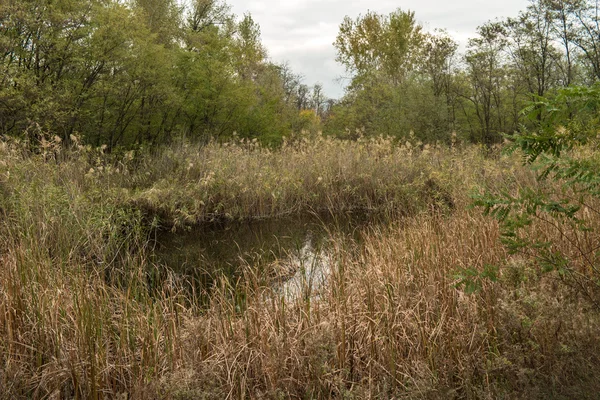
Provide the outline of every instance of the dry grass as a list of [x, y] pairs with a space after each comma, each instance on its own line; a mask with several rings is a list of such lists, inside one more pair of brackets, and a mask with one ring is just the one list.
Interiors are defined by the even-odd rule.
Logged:
[[313, 139], [306, 139], [284, 144], [282, 148], [275, 151], [262, 147], [255, 142], [212, 143], [206, 146], [198, 146], [183, 142], [162, 150], [150, 157], [143, 158], [137, 169], [145, 173], [135, 175], [129, 183], [136, 206], [162, 217], [163, 224], [172, 225], [196, 224], [216, 219], [268, 218], [311, 211], [334, 213], [351, 210], [380, 211], [411, 215], [433, 204], [443, 208], [454, 207], [456, 203], [468, 201], [468, 191], [482, 184], [507, 182], [511, 178], [501, 174], [514, 171], [518, 160], [509, 158], [493, 161], [483, 156], [483, 152], [475, 146], [465, 148], [431, 147], [409, 142], [399, 145], [386, 138], [364, 139], [356, 141], [344, 141], [318, 136]]
[[[598, 310], [553, 274], [542, 274], [525, 255], [509, 256], [499, 241], [497, 223], [468, 208], [468, 192], [478, 187], [512, 190], [535, 184], [531, 174], [519, 166], [518, 159], [497, 156], [485, 158], [477, 148], [416, 148], [410, 144], [395, 146], [387, 140], [345, 142], [320, 138], [269, 151], [250, 143], [197, 147], [184, 143], [153, 156], [112, 158], [97, 150], [80, 147], [67, 152], [51, 141], [39, 154], [32, 154], [19, 144], [0, 143], [0, 353], [0, 398], [180, 398], [594, 398], [599, 390]], [[346, 208], [386, 208], [391, 203], [400, 213], [389, 212], [389, 226], [365, 230], [360, 243], [333, 236], [331, 247], [331, 274], [327, 286], [310, 296], [287, 299], [270, 284], [271, 271], [248, 267], [234, 283], [224, 276], [212, 290], [209, 306], [200, 311], [172, 275], [154, 276], [147, 246], [147, 221], [160, 214], [165, 225], [194, 223], [222, 216], [253, 218], [307, 210]], [[455, 274], [464, 267], [483, 272], [487, 265], [501, 266], [498, 282], [481, 279], [481, 289], [470, 296], [456, 286]], [[559, 243], [558, 233], [543, 229], [543, 233]]]
[[421, 215], [386, 231], [376, 230], [365, 234], [364, 250], [358, 258], [343, 248], [333, 254], [335, 265], [329, 285], [317, 298], [300, 299], [289, 305], [280, 295], [251, 274], [241, 289], [247, 302], [242, 312], [235, 305], [235, 296], [225, 283], [214, 294], [212, 307], [204, 315], [190, 319], [185, 326], [185, 367], [166, 378], [164, 394], [179, 398], [244, 398], [496, 398], [505, 396], [509, 398], [593, 398], [598, 388], [594, 377], [600, 366], [594, 343], [599, 339], [597, 313], [589, 309], [549, 276], [542, 276], [514, 260], [504, 271], [498, 283], [486, 282], [478, 293], [469, 295], [455, 288], [453, 276], [458, 268], [467, 266], [482, 270], [486, 264], [507, 265], [507, 254], [499, 243], [497, 225], [492, 221], [464, 211], [449, 217]]

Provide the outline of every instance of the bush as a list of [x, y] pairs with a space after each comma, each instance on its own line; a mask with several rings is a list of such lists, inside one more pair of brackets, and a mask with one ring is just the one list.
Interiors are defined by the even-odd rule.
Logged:
[[600, 85], [587, 88], [567, 88], [561, 91], [552, 99], [540, 99], [525, 110], [535, 123], [536, 130], [516, 135], [511, 138], [513, 144], [509, 149], [521, 151], [525, 161], [537, 174], [537, 182], [534, 186], [523, 187], [516, 196], [506, 193], [486, 193], [476, 196], [474, 204], [484, 207], [485, 212], [496, 217], [501, 224], [503, 242], [513, 254], [518, 253], [525, 255], [544, 272], [555, 272], [558, 278], [588, 300], [597, 309], [600, 305], [600, 240], [597, 227], [600, 220], [600, 158], [597, 152], [596, 129], [600, 104]]

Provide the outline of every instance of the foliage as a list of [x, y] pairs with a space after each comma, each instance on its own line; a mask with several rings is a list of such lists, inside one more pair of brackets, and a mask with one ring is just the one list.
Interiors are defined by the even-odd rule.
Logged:
[[69, 0], [50, 2], [45, 0], [9, 1], [0, 3], [0, 39], [3, 51], [0, 60], [3, 77], [0, 83], [0, 131], [2, 135], [20, 136], [36, 124], [68, 141], [72, 134], [78, 134], [88, 143], [98, 146], [106, 144], [110, 150], [118, 146], [130, 147], [168, 142], [183, 133], [190, 138], [231, 137], [233, 131], [244, 137], [260, 137], [266, 142], [276, 142], [296, 128], [298, 116], [297, 92], [286, 92], [283, 71], [267, 60], [267, 54], [260, 41], [260, 29], [249, 14], [238, 21], [221, 1], [194, 0], [182, 7], [172, 0], [143, 0], [123, 2], [117, 0], [84, 2]]
[[459, 289], [464, 289], [464, 292], [468, 294], [472, 294], [482, 290], [484, 282], [488, 280], [492, 282], [497, 282], [498, 278], [498, 267], [493, 265], [485, 265], [482, 272], [474, 268], [467, 268], [458, 270], [454, 275], [454, 277], [457, 281], [455, 287]]
[[469, 38], [467, 52], [457, 55], [457, 44], [443, 31], [425, 32], [412, 12], [399, 9], [386, 16], [371, 12], [353, 19], [348, 16], [341, 22], [335, 44], [337, 59], [351, 76], [343, 98], [332, 108], [332, 118], [325, 121], [325, 132], [351, 138], [354, 132], [360, 131], [367, 135], [389, 134], [399, 138], [406, 137], [412, 132], [424, 142], [447, 141], [453, 133], [466, 140], [491, 146], [501, 141], [503, 136], [534, 128], [539, 121], [527, 119], [520, 111], [541, 96], [550, 100], [564, 88], [572, 86], [589, 86], [597, 79], [598, 61], [597, 36], [597, 3], [591, 0], [573, 1], [534, 0], [516, 16], [487, 22], [478, 27], [476, 37]]
[[368, 75], [377, 71], [397, 81], [401, 81], [408, 72], [413, 69], [412, 65], [416, 62], [417, 51], [423, 40], [422, 28], [416, 22], [414, 13], [398, 10], [386, 16], [372, 12], [358, 18], [354, 21], [347, 16], [340, 26], [340, 31], [334, 44], [338, 52], [337, 58], [349, 71], [356, 72], [358, 76]]
[[447, 140], [450, 127], [452, 99], [449, 94], [449, 80], [452, 59], [458, 47], [446, 33], [426, 34], [416, 21], [414, 13], [398, 9], [386, 16], [371, 12], [354, 20], [346, 17], [341, 25], [334, 45], [337, 51], [337, 58], [353, 76], [344, 98], [334, 106], [331, 112], [332, 118], [326, 122], [325, 131], [340, 136], [352, 136], [354, 131], [360, 131], [367, 135], [388, 135], [399, 138], [406, 137], [413, 131], [420, 139], [433, 143], [438, 140]]
[[524, 133], [515, 137], [515, 145], [523, 150], [528, 162], [533, 162], [541, 155], [546, 153], [556, 158], [560, 157], [563, 152], [587, 143], [596, 136], [595, 128], [598, 122], [598, 109], [600, 109], [600, 84], [595, 84], [589, 87], [577, 86], [562, 89], [552, 99], [541, 97], [522, 111], [534, 122], [537, 129], [531, 134]]
[[[500, 195], [484, 194], [476, 197], [475, 204], [484, 207], [485, 212], [494, 216], [501, 222], [503, 242], [512, 253], [522, 253], [533, 258], [544, 271], [556, 271], [561, 279], [599, 307], [600, 279], [597, 223], [600, 176], [600, 160], [597, 152], [596, 133], [599, 94], [597, 86], [589, 88], [576, 87], [564, 89], [552, 100], [542, 99], [529, 107], [539, 127], [536, 132], [513, 136], [513, 149], [519, 149], [523, 154], [525, 161], [537, 171], [539, 183], [532, 187], [524, 187], [516, 196], [505, 193]], [[559, 237], [549, 236], [549, 231], [555, 231]]]

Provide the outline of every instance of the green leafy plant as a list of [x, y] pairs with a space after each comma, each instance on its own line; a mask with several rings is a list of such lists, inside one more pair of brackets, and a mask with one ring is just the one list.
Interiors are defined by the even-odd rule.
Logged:
[[479, 193], [474, 198], [474, 204], [483, 208], [485, 213], [494, 216], [500, 223], [502, 241], [511, 254], [520, 254], [531, 260], [544, 272], [555, 271], [562, 281], [572, 287], [595, 305], [600, 307], [600, 243], [597, 226], [600, 221], [600, 158], [597, 152], [596, 133], [600, 103], [600, 85], [587, 88], [574, 87], [561, 90], [554, 98], [542, 98], [523, 111], [534, 121], [535, 131], [518, 134], [510, 138], [513, 142], [509, 150], [522, 152], [525, 162], [536, 172], [537, 180], [535, 184], [521, 189], [516, 193]]
[[454, 286], [459, 289], [463, 289], [468, 294], [472, 294], [481, 291], [484, 281], [496, 282], [498, 278], [498, 266], [492, 265], [485, 265], [483, 271], [479, 271], [473, 267], [460, 269], [455, 273], [454, 277], [457, 281]]

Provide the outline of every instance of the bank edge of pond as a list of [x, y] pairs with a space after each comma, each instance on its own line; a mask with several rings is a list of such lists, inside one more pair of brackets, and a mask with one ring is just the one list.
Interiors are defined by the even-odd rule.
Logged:
[[[149, 224], [157, 234], [167, 231], [206, 229], [210, 230], [238, 223], [248, 223], [282, 219], [300, 219], [304, 216], [308, 216], [326, 219], [334, 219], [340, 216], [352, 214], [362, 214], [388, 220], [414, 215], [422, 211], [430, 211], [446, 213], [451, 212], [456, 208], [454, 196], [430, 177], [420, 187], [404, 188], [403, 193], [387, 193], [378, 197], [373, 195], [366, 199], [360, 199], [355, 204], [333, 203], [331, 200], [327, 206], [315, 206], [308, 204], [297, 206], [272, 208], [274, 212], [260, 213], [244, 213], [239, 205], [227, 211], [221, 203], [212, 205], [203, 205], [201, 209], [191, 210], [184, 204], [170, 204], [153, 202], [146, 198], [139, 197], [130, 201], [134, 208], [140, 210]], [[211, 209], [215, 211], [206, 211]]]

